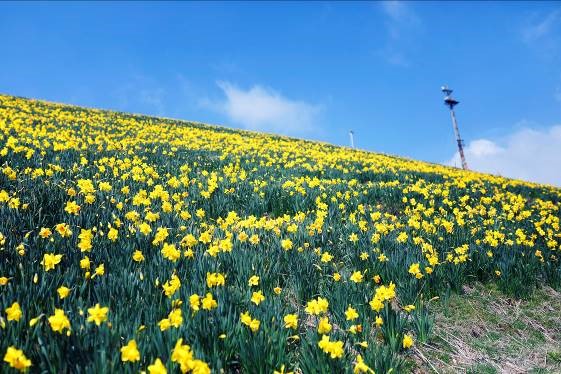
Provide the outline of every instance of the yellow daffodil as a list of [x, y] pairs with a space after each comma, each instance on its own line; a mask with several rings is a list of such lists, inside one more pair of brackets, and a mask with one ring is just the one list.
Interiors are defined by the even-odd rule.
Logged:
[[328, 317], [321, 317], [318, 323], [318, 333], [321, 334], [327, 334], [331, 331], [332, 327], [332, 326], [329, 322], [329, 321]]
[[126, 346], [121, 347], [120, 351], [121, 353], [121, 361], [124, 362], [135, 362], [140, 360], [140, 353], [137, 347], [137, 343], [134, 339], [133, 340], [129, 340], [129, 341]]
[[351, 321], [349, 320], [353, 320], [359, 317], [359, 315], [356, 310], [349, 305], [349, 306], [345, 312], [346, 320]]
[[11, 306], [5, 309], [8, 321], [19, 321], [21, 318], [23, 313], [18, 302], [14, 302]]
[[4, 356], [4, 362], [8, 363], [9, 366], [13, 368], [22, 372], [27, 370], [28, 368], [32, 366], [32, 362], [25, 355], [22, 350], [17, 349], [16, 347], [10, 346], [7, 350]]
[[251, 300], [254, 304], [258, 305], [263, 301], [265, 300], [265, 296], [262, 293], [262, 291], [256, 291], [258, 292], [253, 292], [251, 299]]
[[413, 346], [414, 342], [412, 336], [408, 334], [405, 334], [403, 338], [403, 340], [402, 345], [404, 349], [407, 349]]
[[58, 294], [60, 299], [64, 299], [65, 298], [69, 295], [71, 290], [68, 287], [62, 286], [58, 288], [57, 291]]
[[154, 363], [148, 366], [148, 370], [149, 374], [167, 374], [167, 370], [165, 366], [160, 359], [161, 358], [157, 358], [154, 362]]
[[286, 328], [293, 329], [297, 329], [298, 327], [298, 316], [295, 314], [288, 314], [284, 316], [284, 325]]
[[95, 307], [88, 308], [88, 316], [87, 321], [89, 322], [93, 322], [98, 326], [100, 326], [103, 322], [107, 320], [107, 316], [109, 309], [108, 307], [101, 307], [99, 303], [94, 306]]
[[61, 254], [44, 254], [43, 259], [41, 263], [43, 266], [45, 271], [48, 271], [54, 269], [56, 265], [60, 263], [62, 259], [63, 255]]
[[55, 313], [51, 316], [48, 319], [49, 325], [50, 323], [51, 329], [55, 332], [62, 333], [64, 329], [70, 329], [70, 322], [66, 315], [65, 314], [64, 310], [60, 309], [55, 309]]

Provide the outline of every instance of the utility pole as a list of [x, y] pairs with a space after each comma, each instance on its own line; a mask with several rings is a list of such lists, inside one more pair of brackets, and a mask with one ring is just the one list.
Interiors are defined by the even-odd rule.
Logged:
[[351, 148], [355, 148], [354, 141], [354, 134], [353, 130], [350, 130], [349, 133], [350, 138], [350, 142]]
[[445, 86], [441, 87], [442, 92], [446, 95], [444, 99], [444, 103], [449, 107], [453, 126], [459, 153], [461, 160], [463, 170], [467, 170], [468, 168], [464, 153], [463, 146], [464, 146], [464, 142], [461, 138], [454, 110], [454, 106], [460, 102], [451, 97], [453, 90]]

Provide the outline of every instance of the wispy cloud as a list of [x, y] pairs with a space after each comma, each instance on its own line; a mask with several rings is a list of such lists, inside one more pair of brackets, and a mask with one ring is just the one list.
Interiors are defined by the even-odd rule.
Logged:
[[[522, 128], [507, 136], [498, 140], [482, 139], [471, 141], [465, 149], [465, 154], [469, 168], [477, 171], [495, 174], [518, 179], [561, 186], [561, 125], [555, 125], [549, 128], [541, 129]], [[458, 152], [446, 164], [453, 166], [461, 165]]]
[[401, 1], [392, 0], [394, 1], [386, 1], [381, 3], [382, 11], [388, 16], [388, 20], [386, 23], [389, 32], [389, 36], [393, 39], [399, 39], [402, 35], [404, 27], [413, 25], [418, 26], [420, 25], [420, 19], [409, 5]]
[[386, 1], [379, 4], [386, 19], [384, 24], [387, 34], [387, 44], [378, 52], [385, 58], [387, 62], [393, 65], [405, 67], [410, 66], [411, 62], [408, 53], [414, 45], [413, 41], [418, 33], [422, 28], [422, 24], [421, 20], [411, 7], [410, 5], [401, 1]]
[[114, 98], [119, 110], [158, 115], [164, 115], [166, 111], [165, 103], [166, 91], [159, 82], [145, 75], [139, 74], [131, 74], [118, 88], [111, 93]]
[[[526, 18], [525, 24], [520, 28], [520, 39], [529, 49], [533, 53], [546, 63], [559, 65], [561, 62], [561, 7], [545, 13], [534, 12]], [[553, 97], [556, 101], [561, 102], [561, 86], [557, 80], [558, 84], [553, 88]]]
[[555, 90], [554, 95], [555, 100], [561, 103], [561, 87], [559, 86], [557, 86]]
[[554, 89], [553, 96], [555, 100], [556, 101], [560, 103], [561, 103], [561, 78], [557, 80], [557, 83]]
[[138, 93], [138, 97], [140, 102], [149, 106], [154, 107], [159, 115], [162, 115], [164, 112], [164, 104], [163, 100], [165, 92], [163, 88], [155, 88], [151, 89], [143, 88]]
[[522, 27], [520, 33], [521, 41], [542, 59], [546, 62], [559, 64], [561, 61], [561, 8], [547, 13], [534, 13], [527, 18], [526, 22]]
[[523, 40], [527, 43], [533, 43], [540, 40], [550, 37], [552, 32], [561, 25], [561, 10], [557, 9], [547, 14], [539, 16], [538, 15], [534, 15], [527, 25], [524, 26], [522, 30], [522, 36]]
[[259, 85], [255, 85], [248, 89], [243, 89], [229, 82], [220, 81], [216, 83], [224, 94], [224, 99], [217, 101], [206, 100], [202, 102], [203, 106], [219, 112], [226, 116], [228, 120], [247, 129], [252, 130], [271, 132], [288, 135], [305, 135], [317, 130], [316, 121], [321, 110], [321, 106], [287, 98], [280, 93], [270, 88]]

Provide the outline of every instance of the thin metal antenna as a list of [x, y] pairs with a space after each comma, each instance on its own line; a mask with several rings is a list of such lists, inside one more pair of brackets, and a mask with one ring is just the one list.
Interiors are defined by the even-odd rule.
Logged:
[[460, 102], [451, 97], [453, 90], [445, 86], [441, 87], [442, 92], [446, 95], [444, 99], [444, 103], [449, 107], [451, 115], [452, 122], [459, 152], [463, 169], [467, 171], [468, 167], [465, 157], [463, 147], [465, 142], [461, 138], [454, 110], [454, 106]]
[[350, 140], [351, 148], [355, 148], [354, 141], [354, 134], [353, 130], [350, 130], [349, 132]]

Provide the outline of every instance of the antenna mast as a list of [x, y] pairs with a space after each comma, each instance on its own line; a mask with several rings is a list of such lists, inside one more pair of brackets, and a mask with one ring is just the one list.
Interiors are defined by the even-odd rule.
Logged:
[[454, 110], [454, 106], [460, 102], [451, 97], [453, 90], [445, 86], [441, 87], [442, 92], [446, 95], [444, 99], [444, 103], [449, 107], [451, 115], [452, 122], [459, 152], [463, 169], [467, 170], [468, 168], [464, 153], [463, 147], [465, 142], [461, 138]]

